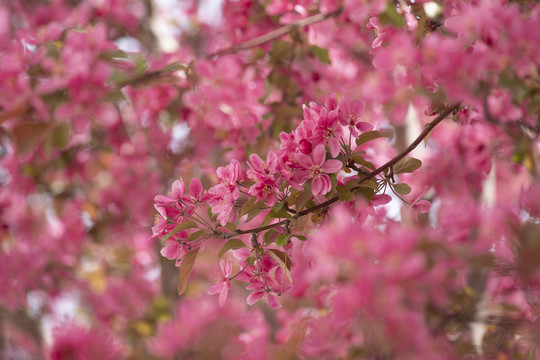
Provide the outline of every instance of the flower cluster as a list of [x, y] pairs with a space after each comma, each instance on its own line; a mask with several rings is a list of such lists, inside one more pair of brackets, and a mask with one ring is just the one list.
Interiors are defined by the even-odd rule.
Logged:
[[[353, 205], [357, 195], [372, 202], [372, 206], [387, 203], [391, 197], [384, 193], [388, 188], [395, 192], [393, 175], [376, 174], [374, 165], [365, 159], [365, 151], [359, 149], [367, 142], [382, 136], [370, 123], [361, 121], [364, 105], [362, 100], [354, 101], [344, 98], [339, 101], [336, 95], [332, 94], [327, 97], [324, 107], [313, 102], [303, 108], [304, 120], [290, 133], [280, 133], [281, 144], [279, 150], [267, 152], [266, 161], [256, 154], [250, 155], [245, 173], [239, 161], [234, 159], [226, 166], [217, 168], [217, 184], [204, 191], [199, 179], [193, 178], [187, 195], [183, 179], [176, 180], [169, 195], [159, 195], [155, 197], [155, 206], [159, 214], [153, 229], [153, 238], [161, 237], [164, 244], [161, 254], [181, 267], [184, 260], [190, 252], [198, 250], [210, 238], [227, 240], [220, 254], [228, 250], [235, 250], [240, 270], [233, 276], [231, 260], [221, 261], [223, 277], [210, 289], [209, 294], [219, 294], [219, 304], [223, 307], [230, 285], [230, 280], [234, 278], [248, 283], [247, 289], [252, 291], [246, 302], [251, 305], [264, 297], [272, 308], [280, 307], [278, 296], [292, 288], [290, 251], [292, 247], [291, 238], [303, 236], [290, 229], [292, 224], [300, 218], [319, 210], [320, 222], [331, 204], [338, 199]], [[405, 163], [396, 165], [396, 173], [414, 171], [418, 166]], [[259, 218], [257, 227], [245, 231], [245, 223], [255, 223], [255, 218]], [[410, 203], [414, 208], [423, 192]], [[247, 236], [251, 236], [250, 242], [241, 239]], [[379, 179], [371, 180], [375, 175], [379, 175]]]

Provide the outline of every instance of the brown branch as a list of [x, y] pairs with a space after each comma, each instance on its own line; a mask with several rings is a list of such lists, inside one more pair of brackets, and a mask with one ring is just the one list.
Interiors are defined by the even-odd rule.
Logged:
[[[203, 55], [204, 58], [210, 59], [221, 56], [252, 48], [269, 42], [300, 28], [318, 23], [339, 15], [344, 9], [340, 8], [332, 12], [325, 14], [318, 14], [302, 19], [295, 21], [294, 23], [283, 26], [270, 32], [230, 47], [218, 51], [210, 54]], [[116, 87], [120, 88], [130, 85], [139, 85], [159, 78], [170, 73], [170, 71], [162, 70], [150, 71], [136, 77], [119, 83]], [[191, 66], [189, 63], [183, 71], [189, 71]], [[166, 69], [167, 65], [163, 68]]]
[[289, 33], [296, 29], [317, 23], [339, 15], [343, 9], [340, 6], [340, 8], [332, 12], [325, 14], [318, 14], [302, 19], [295, 21], [294, 23], [283, 26], [270, 32], [238, 44], [218, 51], [204, 56], [207, 58], [212, 58], [221, 56], [252, 48], [258, 46], [262, 45]]
[[408, 147], [395, 157], [380, 167], [373, 171], [368, 175], [359, 182], [362, 182], [373, 178], [377, 175], [388, 169], [394, 165], [406, 156], [419, 145], [430, 132], [441, 122], [450, 114], [460, 106], [460, 104], [456, 104], [444, 110], [438, 117], [428, 124], [425, 128], [415, 140]]
[[[404, 150], [386, 163], [373, 171], [360, 180], [360, 183], [373, 178], [388, 169], [389, 169], [406, 156], [420, 144], [432, 130], [450, 114], [460, 106], [459, 103], [445, 109], [439, 116], [429, 123], [416, 139]], [[229, 238], [238, 235], [259, 232], [290, 223], [291, 219], [286, 219], [276, 223], [246, 230], [238, 230], [229, 234], [220, 232], [219, 235], [224, 238]], [[336, 196], [322, 203], [302, 211], [293, 216], [292, 219], [297, 219], [308, 214], [328, 207], [340, 199]], [[351, 189], [351, 191], [357, 190], [358, 187]]]

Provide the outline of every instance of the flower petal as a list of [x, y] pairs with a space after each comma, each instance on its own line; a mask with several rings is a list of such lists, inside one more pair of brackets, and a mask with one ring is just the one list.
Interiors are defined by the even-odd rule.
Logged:
[[326, 108], [328, 108], [328, 110], [333, 110], [337, 108], [339, 103], [339, 101], [336, 95], [337, 94], [332, 93], [328, 95], [327, 95], [325, 103]]
[[227, 297], [229, 288], [230, 288], [230, 285], [227, 281], [226, 283], [221, 283], [223, 284], [223, 288], [222, 286], [219, 297], [219, 306], [222, 307], [223, 307]]
[[323, 172], [328, 173], [333, 173], [337, 172], [342, 169], [343, 165], [341, 161], [337, 160], [327, 160], [322, 166], [321, 168]]
[[174, 183], [172, 185], [172, 196], [170, 196], [176, 200], [181, 198], [180, 197], [184, 194], [185, 190], [185, 185], [183, 181], [183, 179], [181, 179], [174, 181]]
[[311, 183], [311, 190], [313, 195], [319, 195], [323, 186], [323, 180], [320, 178], [314, 178]]
[[282, 307], [281, 303], [280, 303], [279, 299], [276, 295], [272, 294], [268, 294], [266, 300], [269, 306], [273, 309], [277, 309]]
[[426, 200], [421, 200], [412, 206], [413, 210], [414, 209], [419, 213], [424, 214], [422, 213], [426, 213], [430, 210], [431, 204], [431, 203]]
[[326, 155], [326, 151], [323, 144], [318, 144], [313, 150], [312, 154], [313, 164], [321, 166], [325, 161]]
[[320, 192], [320, 195], [325, 195], [330, 191], [332, 186], [330, 178], [326, 174], [322, 174], [320, 178], [322, 185]]
[[369, 123], [365, 122], [359, 122], [354, 126], [361, 132], [365, 132], [370, 131], [373, 129], [373, 125]]
[[370, 205], [375, 206], [384, 205], [388, 203], [392, 200], [391, 196], [387, 194], [376, 194], [378, 195], [374, 195], [370, 203]]
[[301, 153], [297, 153], [299, 154], [296, 154], [296, 160], [302, 167], [307, 168], [311, 167], [313, 165], [313, 161], [311, 157]]
[[166, 257], [166, 258], [171, 260], [173, 259], [177, 259], [181, 253], [181, 250], [178, 243], [176, 242], [173, 244], [165, 246], [167, 247], [162, 248], [160, 252], [162, 256]]
[[334, 137], [333, 137], [329, 140], [328, 145], [330, 150], [331, 156], [335, 158], [339, 153], [340, 149], [339, 141]]
[[221, 282], [219, 283], [214, 285], [209, 289], [208, 294], [212, 295], [217, 294], [221, 292], [224, 285], [225, 284]]
[[248, 296], [246, 300], [247, 304], [251, 306], [252, 305], [256, 303], [264, 296], [264, 292], [262, 291], [255, 291]]
[[189, 192], [192, 198], [196, 199], [200, 199], [201, 195], [202, 197], [203, 189], [202, 184], [199, 178], [193, 178], [190, 183], [189, 188]]

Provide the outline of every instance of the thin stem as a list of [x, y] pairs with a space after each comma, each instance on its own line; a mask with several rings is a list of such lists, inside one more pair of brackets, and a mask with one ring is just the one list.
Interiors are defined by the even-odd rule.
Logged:
[[233, 280], [234, 279], [243, 272], [244, 272], [244, 271], [249, 265], [250, 264], [246, 264], [243, 268], [239, 270], [239, 272], [234, 275], [235, 276], [229, 278], [229, 280]]
[[189, 214], [184, 211], [182, 211], [185, 217], [190, 217], [193, 221], [197, 222], [197, 220], [191, 215], [195, 215], [199, 218], [200, 222], [204, 224], [208, 229], [212, 229], [212, 227], [201, 215], [197, 214], [196, 209], [197, 211], [197, 206], [195, 206], [195, 209], [193, 209], [189, 208], [187, 204], [185, 203], [180, 199], [179, 201], [187, 208], [190, 210], [192, 210], [192, 212], [193, 213]]

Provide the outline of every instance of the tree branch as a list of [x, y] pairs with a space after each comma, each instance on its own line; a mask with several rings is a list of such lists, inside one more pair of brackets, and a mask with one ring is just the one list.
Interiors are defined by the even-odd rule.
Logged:
[[[270, 32], [227, 48], [208, 54], [201, 56], [204, 58], [210, 59], [248, 49], [264, 44], [289, 33], [296, 29], [315, 24], [339, 15], [343, 10], [341, 7], [334, 11], [326, 14], [318, 14], [302, 19], [295, 21], [294, 23], [283, 26]], [[139, 85], [154, 80], [171, 73], [166, 66], [160, 70], [150, 71], [128, 80], [117, 85], [120, 88], [129, 85]], [[184, 71], [190, 71], [191, 64], [186, 64]]]
[[388, 169], [394, 165], [406, 156], [419, 145], [430, 132], [441, 122], [450, 114], [461, 105], [458, 103], [444, 110], [438, 117], [428, 124], [425, 128], [415, 140], [405, 149], [399, 154], [395, 157], [380, 167], [373, 171], [368, 175], [359, 182], [362, 182], [373, 178], [377, 175]]
[[[460, 103], [450, 106], [441, 113], [432, 122], [431, 121], [419, 135], [409, 146], [396, 156], [380, 167], [370, 172], [370, 173], [360, 180], [360, 183], [373, 178], [379, 174], [390, 168], [406, 156], [420, 144], [432, 130], [450, 114], [460, 106]], [[227, 234], [225, 233], [220, 234], [222, 237], [227, 238], [238, 235], [259, 232], [290, 223], [290, 219], [286, 219], [276, 223], [246, 230], [238, 230], [232, 233]], [[308, 214], [316, 211], [320, 209], [326, 208], [338, 201], [340, 199], [336, 196], [326, 201], [293, 215], [292, 219], [297, 219]], [[351, 189], [351, 191], [358, 189], [358, 187]]]
[[296, 29], [317, 23], [339, 15], [343, 10], [341, 7], [334, 11], [326, 14], [318, 14], [302, 19], [295, 21], [294, 23], [283, 26], [270, 32], [238, 44], [218, 51], [204, 56], [207, 58], [212, 58], [221, 56], [252, 48], [264, 44], [289, 33]]

